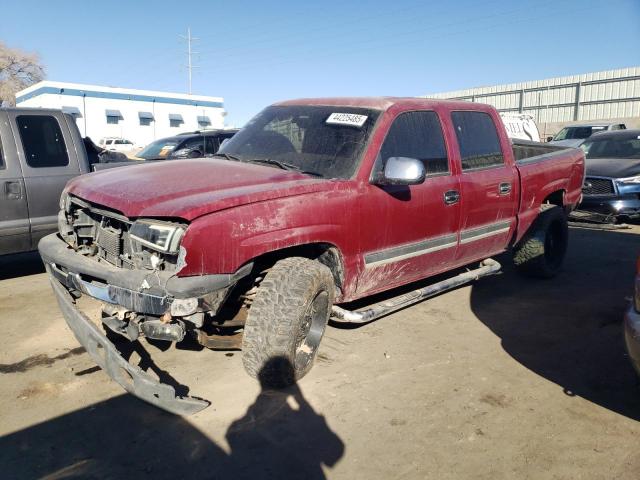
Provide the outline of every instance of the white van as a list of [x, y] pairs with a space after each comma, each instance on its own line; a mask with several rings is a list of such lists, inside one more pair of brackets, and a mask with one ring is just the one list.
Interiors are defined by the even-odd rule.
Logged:
[[541, 141], [538, 128], [533, 116], [528, 114], [516, 113], [510, 113], [506, 112], [500, 114], [509, 137], [513, 139], [519, 139], [539, 142]]

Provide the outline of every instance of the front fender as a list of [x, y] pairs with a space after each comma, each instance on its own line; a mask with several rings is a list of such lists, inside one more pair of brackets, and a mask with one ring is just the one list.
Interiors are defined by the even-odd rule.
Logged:
[[232, 273], [248, 262], [266, 253], [302, 245], [323, 243], [333, 245], [339, 251], [344, 263], [345, 275], [345, 288], [355, 273], [359, 244], [359, 223], [354, 192], [348, 189], [338, 190], [284, 198], [237, 207], [200, 217], [189, 226], [182, 243], [185, 253], [184, 259], [186, 263], [180, 272], [179, 276], [203, 275], [211, 272]]

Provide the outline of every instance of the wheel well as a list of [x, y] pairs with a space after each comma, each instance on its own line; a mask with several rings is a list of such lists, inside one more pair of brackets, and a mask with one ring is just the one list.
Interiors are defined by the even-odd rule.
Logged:
[[561, 207], [565, 206], [564, 205], [564, 198], [565, 194], [564, 190], [557, 190], [546, 197], [542, 203], [543, 204], [552, 204]]
[[336, 246], [328, 243], [312, 243], [284, 248], [279, 250], [269, 252], [253, 259], [253, 272], [261, 272], [271, 267], [279, 260], [289, 257], [303, 257], [316, 260], [325, 265], [330, 269], [333, 275], [336, 286], [341, 290], [344, 282], [344, 266], [341, 254]]

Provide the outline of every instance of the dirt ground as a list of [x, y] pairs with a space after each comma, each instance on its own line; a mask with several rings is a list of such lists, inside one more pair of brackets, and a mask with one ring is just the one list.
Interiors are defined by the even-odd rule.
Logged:
[[315, 368], [296, 386], [284, 392], [260, 391], [259, 384], [244, 373], [239, 353], [148, 348], [161, 374], [164, 370], [190, 389], [193, 395], [209, 399], [213, 406], [187, 419], [168, 414], [127, 395], [99, 369], [77, 343], [62, 319], [37, 254], [0, 258], [0, 462], [2, 478], [308, 478], [367, 479], [376, 478], [493, 479], [640, 479], [640, 389], [623, 347], [621, 319], [631, 293], [635, 259], [640, 250], [640, 226], [626, 231], [571, 230], [571, 247], [563, 273], [549, 282], [523, 279], [514, 272], [507, 256], [500, 258], [505, 271], [356, 329], [328, 327]]

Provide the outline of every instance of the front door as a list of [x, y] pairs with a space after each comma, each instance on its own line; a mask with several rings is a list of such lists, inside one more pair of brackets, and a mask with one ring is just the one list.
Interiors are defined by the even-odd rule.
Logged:
[[458, 201], [447, 196], [448, 192], [459, 191], [458, 176], [454, 174], [449, 159], [440, 120], [437, 113], [432, 111], [402, 112], [394, 121], [382, 145], [372, 178], [382, 172], [387, 159], [391, 157], [407, 157], [422, 160], [428, 176], [423, 184], [407, 186], [381, 186], [370, 184], [365, 187], [364, 198], [362, 202], [362, 217], [360, 237], [364, 268], [358, 280], [357, 291], [358, 295], [382, 290], [395, 285], [418, 279], [445, 268], [454, 258], [456, 249], [459, 208]]
[[0, 255], [30, 250], [31, 245], [27, 201], [25, 186], [13, 139], [13, 135], [8, 123], [6, 112], [0, 111]]
[[507, 245], [516, 225], [518, 182], [517, 170], [514, 165], [506, 163], [494, 121], [488, 113], [476, 111], [453, 111], [450, 116], [456, 134], [461, 166], [461, 212], [460, 243], [456, 256], [456, 263], [470, 262], [495, 254]]
[[69, 179], [80, 174], [77, 156], [69, 153], [69, 149], [74, 147], [66, 125], [60, 125], [60, 121], [64, 121], [64, 117], [39, 112], [35, 110], [30, 112], [17, 112], [8, 114], [17, 132], [18, 155], [21, 160], [25, 183], [31, 230], [31, 247], [35, 249], [39, 240], [44, 236], [57, 230], [57, 219], [60, 195]]

